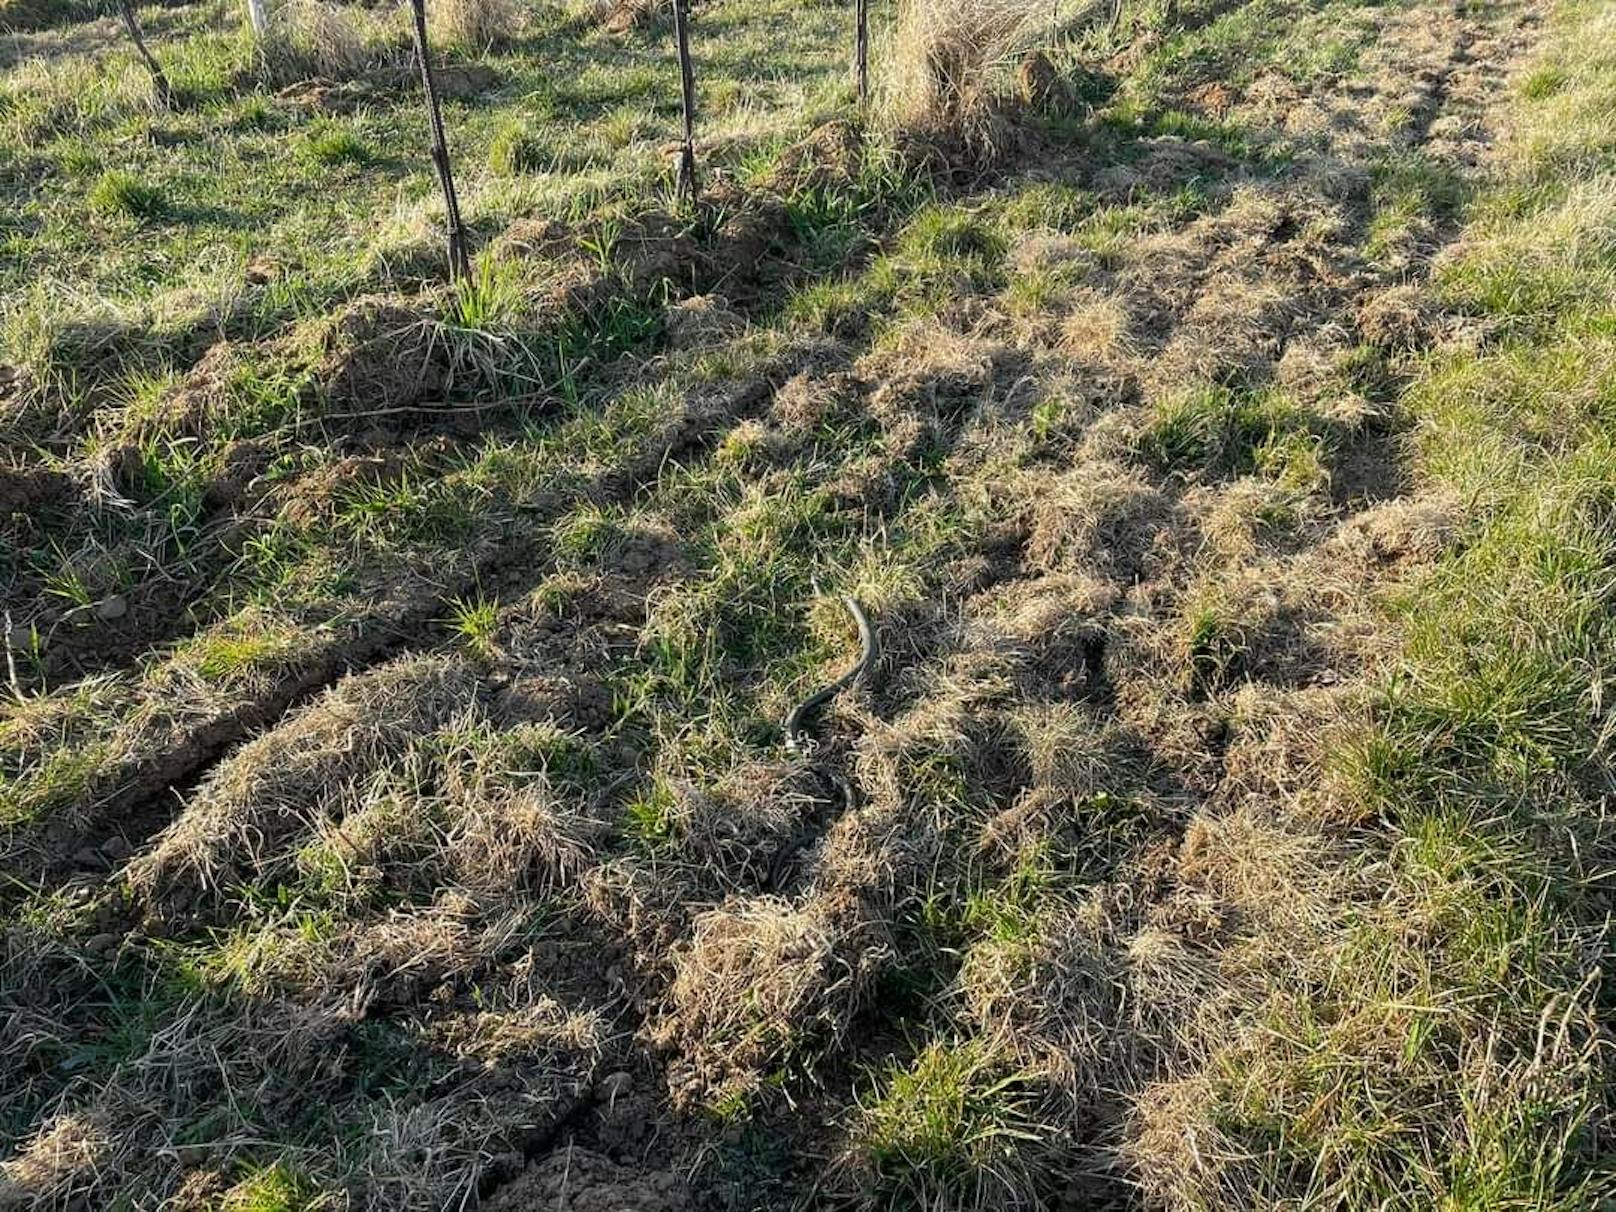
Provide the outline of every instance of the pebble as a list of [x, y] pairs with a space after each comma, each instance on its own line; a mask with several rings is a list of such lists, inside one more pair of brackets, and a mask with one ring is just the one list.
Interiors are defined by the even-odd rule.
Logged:
[[119, 944], [121, 938], [115, 933], [105, 932], [90, 936], [85, 945], [87, 950], [96, 954], [103, 954], [115, 950]]
[[101, 853], [113, 861], [119, 861], [128, 857], [132, 852], [132, 848], [128, 840], [115, 834], [101, 845]]
[[96, 607], [96, 616], [102, 620], [107, 621], [117, 620], [125, 616], [128, 611], [127, 600], [121, 595], [114, 595], [99, 602]]
[[608, 1075], [598, 1084], [596, 1092], [599, 1099], [610, 1104], [627, 1097], [632, 1091], [634, 1083], [631, 1074], [625, 1071], [618, 1071]]

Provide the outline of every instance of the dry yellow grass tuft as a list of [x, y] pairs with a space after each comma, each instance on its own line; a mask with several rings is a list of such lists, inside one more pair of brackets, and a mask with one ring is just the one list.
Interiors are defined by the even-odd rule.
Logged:
[[1106, 461], [1096, 461], [1051, 481], [1046, 479], [1030, 499], [1031, 533], [1027, 552], [1036, 567], [1052, 571], [1097, 568], [1116, 575], [1142, 567], [1170, 526], [1173, 511], [1169, 499], [1136, 469]]
[[479, 53], [504, 43], [519, 31], [521, 14], [513, 0], [435, 0], [428, 6], [431, 23], [430, 31], [435, 43], [471, 53]]
[[104, 1126], [82, 1112], [63, 1114], [49, 1122], [15, 1156], [0, 1164], [0, 1206], [11, 1207], [60, 1205], [70, 1204], [79, 1192], [85, 1174], [101, 1167], [114, 1152], [110, 1134]]
[[1013, 87], [1017, 64], [1049, 26], [1049, 7], [1026, 0], [906, 0], [899, 10], [888, 53], [884, 89], [886, 118], [895, 128], [942, 144], [957, 143], [981, 155], [999, 152], [1007, 131], [1000, 115], [1001, 100]]
[[285, 84], [305, 79], [336, 81], [354, 78], [382, 64], [403, 65], [409, 46], [405, 26], [397, 13], [387, 14], [329, 0], [290, 0], [272, 7], [268, 27], [257, 44], [262, 68], [273, 82]]
[[1137, 354], [1138, 346], [1132, 331], [1131, 318], [1123, 300], [1095, 291], [1088, 291], [1076, 297], [1061, 327], [1061, 348], [1071, 356], [1104, 365], [1117, 361], [1126, 361]]
[[281, 852], [288, 839], [313, 828], [323, 817], [340, 816], [356, 782], [372, 775], [384, 759], [401, 757], [412, 741], [462, 712], [476, 695], [476, 682], [470, 668], [438, 657], [408, 658], [344, 681], [284, 727], [249, 744], [217, 768], [185, 814], [166, 830], [155, 849], [129, 866], [132, 890], [154, 907], [185, 905], [229, 894], [234, 880], [247, 870], [263, 870], [286, 859]]
[[686, 1100], [748, 1093], [775, 1066], [809, 1042], [834, 1043], [847, 1028], [860, 982], [861, 963], [839, 954], [847, 942], [836, 922], [813, 904], [801, 909], [778, 897], [733, 901], [696, 917], [689, 942], [675, 951], [667, 1012], [652, 1030], [653, 1039], [679, 1052], [679, 1072], [669, 1079], [678, 1097]]
[[1109, 941], [1096, 930], [1092, 913], [1060, 907], [1042, 913], [1023, 934], [1004, 932], [979, 942], [965, 955], [958, 980], [964, 1003], [977, 1022], [982, 1037], [995, 1040], [1027, 1071], [1040, 1073], [1059, 1092], [1076, 1103], [1092, 1103], [1099, 1092], [1116, 1088], [1126, 1077], [1130, 1036], [1124, 1025], [1127, 988]]

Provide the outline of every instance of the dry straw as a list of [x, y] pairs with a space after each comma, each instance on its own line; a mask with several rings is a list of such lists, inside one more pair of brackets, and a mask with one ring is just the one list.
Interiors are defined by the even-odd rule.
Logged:
[[919, 136], [948, 141], [961, 141], [976, 150], [993, 150], [1004, 137], [998, 104], [1017, 65], [1052, 29], [1052, 7], [1027, 0], [905, 0], [899, 10], [889, 45], [883, 84], [884, 111], [891, 125]]

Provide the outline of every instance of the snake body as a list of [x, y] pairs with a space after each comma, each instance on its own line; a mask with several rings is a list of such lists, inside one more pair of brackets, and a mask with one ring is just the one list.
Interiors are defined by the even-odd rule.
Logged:
[[[807, 718], [842, 691], [856, 684], [870, 672], [878, 657], [878, 645], [875, 633], [866, 613], [858, 601], [848, 595], [841, 599], [858, 627], [861, 645], [861, 658], [851, 669], [792, 708], [786, 717], [783, 726], [786, 750], [793, 755], [805, 755], [811, 753], [814, 744], [804, 724]], [[846, 807], [851, 808], [853, 800], [852, 788], [841, 774], [824, 763], [814, 762], [812, 768], [837, 789]]]

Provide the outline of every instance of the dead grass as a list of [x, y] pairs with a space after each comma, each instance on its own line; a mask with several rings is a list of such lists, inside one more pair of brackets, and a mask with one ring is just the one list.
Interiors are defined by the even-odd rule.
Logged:
[[153, 851], [131, 866], [128, 877], [135, 893], [154, 907], [178, 908], [239, 893], [241, 876], [270, 871], [287, 860], [283, 846], [324, 817], [342, 817], [344, 801], [388, 758], [398, 758], [417, 739], [465, 710], [476, 694], [476, 684], [468, 669], [438, 658], [409, 659], [342, 684], [300, 715], [285, 731], [259, 738], [219, 767], [189, 810], [167, 830]]
[[1093, 913], [1051, 905], [1016, 932], [1007, 931], [976, 944], [965, 956], [959, 976], [962, 1000], [978, 1021], [980, 1034], [1012, 1052], [1025, 1071], [1038, 1074], [1075, 1107], [1091, 1107], [1135, 1061], [1127, 1055], [1132, 1036], [1124, 1024], [1128, 987], [1110, 940], [1097, 931]]
[[1028, 553], [1038, 566], [1053, 572], [1099, 564], [1114, 573], [1145, 567], [1157, 548], [1158, 536], [1165, 539], [1172, 511], [1167, 497], [1136, 470], [1119, 464], [1096, 462], [1035, 489], [1030, 506], [1032, 514]]
[[406, 65], [409, 52], [408, 35], [399, 11], [389, 13], [334, 0], [287, 0], [270, 5], [270, 23], [257, 48], [262, 68], [272, 82], [284, 85], [307, 79], [338, 81], [353, 80], [378, 67]]
[[479, 54], [506, 43], [519, 33], [521, 14], [514, 0], [437, 0], [428, 8], [431, 19], [430, 31], [435, 43], [473, 54]]
[[892, 126], [922, 138], [964, 146], [976, 154], [990, 156], [1003, 150], [1008, 132], [999, 108], [1010, 92], [1018, 61], [1049, 30], [1051, 14], [1042, 6], [1017, 0], [907, 0], [900, 5], [882, 73], [882, 112]]
[[835, 1049], [848, 1029], [872, 956], [848, 953], [847, 929], [811, 903], [802, 909], [774, 897], [732, 902], [696, 917], [688, 943], [674, 950], [668, 1008], [651, 1035], [661, 1046], [676, 1048], [678, 1060], [669, 1081], [681, 1100], [717, 1105], [758, 1094], [765, 1078], [782, 1064], [801, 1064], [813, 1049]]

